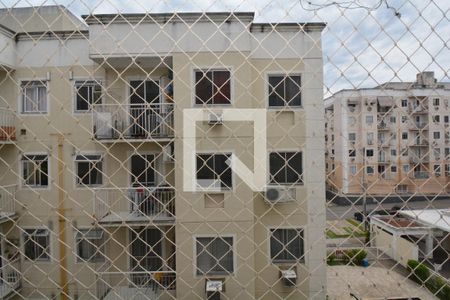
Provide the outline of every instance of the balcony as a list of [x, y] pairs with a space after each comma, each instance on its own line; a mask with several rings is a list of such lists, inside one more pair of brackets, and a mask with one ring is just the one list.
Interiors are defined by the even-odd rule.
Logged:
[[2, 223], [13, 220], [17, 217], [15, 207], [15, 201], [16, 203], [15, 194], [17, 189], [17, 185], [11, 185], [7, 186], [0, 186], [0, 223]]
[[410, 157], [409, 160], [411, 164], [426, 164], [430, 162], [429, 156], [428, 155], [422, 156], [417, 155], [417, 156]]
[[410, 146], [421, 147], [428, 147], [429, 145], [429, 141], [426, 139], [414, 139], [414, 140], [410, 145]]
[[[172, 271], [144, 271], [140, 272], [98, 272], [97, 289], [97, 299], [111, 300], [116, 299], [161, 299], [163, 293], [173, 294], [176, 289], [176, 273]], [[176, 295], [168, 296], [172, 299]]]
[[173, 223], [175, 216], [175, 189], [171, 187], [134, 187], [132, 188], [100, 188], [95, 190], [94, 201], [94, 214], [99, 223], [107, 225], [120, 225], [123, 223], [134, 223], [138, 224], [151, 222], [158, 223]]
[[415, 172], [411, 172], [409, 176], [411, 177], [409, 178], [416, 179], [428, 179], [429, 177], [429, 176], [428, 172], [424, 171], [413, 171]]
[[420, 106], [414, 106], [410, 107], [409, 112], [411, 114], [417, 115], [420, 114], [428, 114], [428, 108], [427, 108], [423, 106], [419, 105]]
[[174, 135], [174, 104], [165, 103], [163, 104], [102, 104], [93, 107], [93, 127], [94, 138], [100, 141], [110, 142], [125, 141], [143, 141], [154, 140], [161, 141], [165, 139], [170, 140]]
[[409, 129], [411, 131], [415, 131], [428, 130], [427, 125], [428, 127], [428, 123], [417, 123], [413, 122], [415, 123], [411, 123]]
[[15, 116], [13, 112], [10, 110], [4, 108], [0, 108], [0, 143], [10, 143], [16, 140], [16, 139]]
[[3, 259], [3, 263], [4, 265], [0, 268], [2, 276], [0, 279], [0, 299], [7, 299], [13, 297], [15, 293], [19, 291], [21, 287], [20, 258], [16, 257], [13, 261], [10, 261]]
[[378, 131], [389, 131], [390, 129], [385, 122], [380, 122], [377, 127]]

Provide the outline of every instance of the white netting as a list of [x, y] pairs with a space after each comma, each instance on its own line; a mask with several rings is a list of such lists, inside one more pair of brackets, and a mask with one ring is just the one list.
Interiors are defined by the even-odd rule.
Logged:
[[245, 0], [227, 1], [70, 1], [1, 1], [0, 16], [0, 299], [437, 299], [450, 299], [450, 160], [449, 4], [446, 0], [264, 1]]

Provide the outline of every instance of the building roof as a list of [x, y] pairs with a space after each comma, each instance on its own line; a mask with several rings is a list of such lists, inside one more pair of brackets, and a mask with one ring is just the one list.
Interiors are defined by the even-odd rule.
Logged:
[[426, 209], [422, 210], [401, 210], [397, 212], [403, 215], [416, 220], [431, 227], [435, 227], [447, 232], [450, 232], [450, 209]]
[[0, 9], [0, 26], [5, 27], [16, 33], [31, 32], [63, 31], [80, 31], [87, 30], [87, 26], [81, 20], [65, 7], [61, 5], [52, 5], [48, 6], [17, 7]]

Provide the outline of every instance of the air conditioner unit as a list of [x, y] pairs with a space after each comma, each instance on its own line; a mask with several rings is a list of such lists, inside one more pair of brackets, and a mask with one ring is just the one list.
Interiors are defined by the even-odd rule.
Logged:
[[271, 186], [266, 188], [264, 195], [266, 201], [272, 204], [290, 202], [292, 202], [296, 200], [296, 189], [291, 187], [275, 186]]
[[294, 286], [296, 285], [297, 277], [296, 271], [294, 269], [291, 269], [287, 270], [282, 270], [281, 269], [280, 274], [281, 282], [282, 280], [284, 286]]
[[219, 125], [223, 124], [223, 119], [222, 114], [218, 113], [210, 113], [208, 116], [208, 124], [211, 125]]
[[224, 289], [223, 282], [222, 280], [206, 279], [205, 286], [205, 290], [207, 297], [208, 300], [220, 300], [221, 298], [221, 293]]

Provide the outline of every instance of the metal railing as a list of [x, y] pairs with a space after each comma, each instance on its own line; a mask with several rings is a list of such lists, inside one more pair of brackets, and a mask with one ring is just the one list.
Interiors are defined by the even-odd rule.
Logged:
[[13, 293], [13, 292], [18, 290], [21, 286], [21, 281], [22, 277], [21, 275], [20, 260], [18, 257], [11, 261], [3, 260], [4, 266], [0, 268], [2, 276], [0, 279], [1, 284], [0, 285], [0, 299], [4, 299]]
[[94, 190], [94, 214], [97, 219], [101, 219], [108, 215], [116, 215], [131, 214], [137, 216], [142, 216], [167, 219], [168, 218], [175, 218], [175, 189], [171, 187], [132, 187], [128, 188], [99, 188]]
[[15, 116], [13, 112], [10, 110], [4, 108], [0, 108], [0, 142], [5, 141], [11, 141], [16, 140], [16, 139]]
[[11, 215], [15, 214], [15, 201], [16, 203], [15, 194], [17, 189], [17, 185], [9, 185], [7, 186], [0, 186], [0, 214], [7, 215]]
[[166, 138], [173, 137], [174, 113], [173, 115], [174, 104], [165, 103], [163, 104], [102, 104], [93, 106], [93, 124], [94, 138], [99, 140], [110, 139], [143, 139]]
[[101, 272], [97, 273], [98, 278], [97, 291], [97, 295], [99, 299], [137, 299], [141, 297], [148, 299], [156, 299], [160, 296], [162, 292], [176, 291], [176, 273], [172, 271], [142, 271], [140, 272]]
[[414, 171], [409, 174], [410, 178], [417, 179], [428, 179], [429, 177], [429, 173], [425, 171]]

